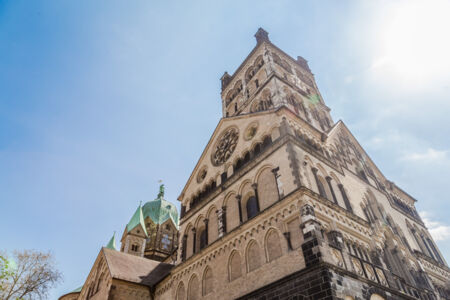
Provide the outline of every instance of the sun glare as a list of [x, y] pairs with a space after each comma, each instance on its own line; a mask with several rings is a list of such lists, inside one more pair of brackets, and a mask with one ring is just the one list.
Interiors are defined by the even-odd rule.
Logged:
[[378, 30], [380, 43], [377, 55], [372, 67], [376, 69], [381, 69], [385, 76], [387, 75], [408, 86], [425, 87], [436, 84], [441, 84], [450, 79], [450, 1], [436, 0], [438, 1], [403, 1], [395, 3], [382, 17], [382, 27]]

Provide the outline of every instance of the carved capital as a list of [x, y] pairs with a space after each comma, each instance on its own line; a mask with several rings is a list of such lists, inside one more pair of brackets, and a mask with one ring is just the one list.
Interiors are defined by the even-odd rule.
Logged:
[[310, 205], [308, 204], [304, 204], [306, 205], [302, 206], [301, 211], [301, 216], [306, 216], [308, 215], [315, 216], [314, 208]]

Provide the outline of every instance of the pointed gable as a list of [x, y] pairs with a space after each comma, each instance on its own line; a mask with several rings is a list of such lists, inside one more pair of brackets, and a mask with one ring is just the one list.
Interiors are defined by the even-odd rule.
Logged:
[[131, 219], [127, 225], [126, 230], [127, 228], [127, 232], [130, 232], [135, 228], [139, 226], [141, 226], [143, 231], [145, 234], [145, 236], [148, 236], [148, 233], [147, 233], [144, 221], [143, 213], [141, 205], [139, 205], [139, 206], [133, 215]]
[[[254, 143], [261, 142], [264, 136], [270, 136], [272, 132], [281, 122], [281, 117], [278, 112], [269, 110], [250, 114], [231, 117], [221, 119], [215, 129], [210, 138], [178, 199], [185, 205], [188, 200], [203, 190], [208, 183], [216, 182], [216, 187], [220, 185], [220, 178], [221, 174], [226, 173], [230, 165], [233, 165], [237, 158], [243, 155], [245, 151], [249, 151]], [[219, 165], [213, 165], [211, 156], [213, 156], [221, 138], [226, 131], [231, 128], [237, 128], [238, 132], [238, 140], [233, 152], [229, 154], [228, 159], [223, 163]], [[255, 135], [251, 138], [246, 137], [246, 133], [249, 128], [256, 124]], [[206, 173], [202, 180], [199, 180], [199, 174], [205, 167]]]

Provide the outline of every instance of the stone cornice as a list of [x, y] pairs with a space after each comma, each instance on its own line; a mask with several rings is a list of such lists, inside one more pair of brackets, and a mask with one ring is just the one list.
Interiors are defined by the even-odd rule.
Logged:
[[265, 230], [271, 228], [273, 222], [277, 222], [280, 218], [284, 220], [289, 219], [295, 214], [299, 214], [298, 203], [303, 202], [300, 198], [302, 192], [298, 189], [284, 197], [283, 200], [276, 202], [262, 211], [254, 218], [246, 222], [235, 228], [203, 249], [193, 255], [183, 262], [174, 267], [169, 276], [164, 279], [161, 283], [162, 287], [158, 289], [157, 294], [162, 294], [174, 285], [172, 283], [179, 279], [184, 275], [192, 272], [199, 267], [201, 267], [214, 260], [221, 255], [228, 249], [233, 249], [236, 243], [241, 243], [252, 238], [253, 234], [261, 230]]

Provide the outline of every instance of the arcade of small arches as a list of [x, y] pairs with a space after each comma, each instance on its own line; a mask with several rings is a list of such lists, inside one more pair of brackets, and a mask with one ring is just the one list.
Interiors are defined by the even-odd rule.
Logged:
[[243, 181], [237, 191], [230, 191], [225, 197], [222, 206], [218, 208], [214, 204], [209, 207], [206, 214], [198, 216], [195, 222], [187, 225], [183, 235], [181, 257], [183, 261], [192, 256], [220, 237], [255, 217], [263, 210], [280, 200], [277, 181], [277, 168], [270, 165], [264, 165], [257, 173], [253, 181], [247, 179]]
[[[274, 142], [280, 135], [279, 128], [275, 127], [269, 134], [263, 135], [259, 142], [254, 142], [251, 149], [243, 151], [243, 153], [235, 158], [233, 164], [226, 167], [223, 173], [212, 178], [204, 184], [203, 188], [194, 195], [189, 202], [189, 210], [195, 207], [200, 203], [211, 195], [217, 188], [228, 180], [236, 173], [260, 154]], [[339, 181], [335, 175], [334, 180], [338, 182], [334, 189], [329, 187], [328, 181], [332, 181], [333, 177], [326, 175], [319, 175], [314, 186], [317, 186], [317, 189], [311, 188], [322, 196], [336, 203], [337, 199], [340, 198], [339, 191], [342, 196], [343, 206], [350, 211], [353, 211], [346, 195], [344, 197], [345, 192], [340, 185]], [[316, 154], [320, 154], [331, 162], [333, 162], [331, 158], [336, 156], [333, 149], [328, 150], [313, 138], [299, 130], [295, 130], [295, 137], [306, 146], [312, 149]], [[368, 178], [365, 170], [361, 164], [353, 160], [355, 167], [355, 171], [358, 176], [368, 183]], [[181, 217], [183, 217], [188, 210], [187, 205], [181, 205]]]
[[254, 113], [255, 112], [263, 111], [271, 109], [275, 106], [273, 102], [271, 93], [269, 89], [264, 89], [261, 94], [260, 98], [254, 100], [252, 105], [251, 106], [250, 112]]
[[[368, 190], [361, 204], [362, 210], [370, 224], [374, 224], [378, 220], [390, 227], [395, 235], [401, 239], [401, 244], [403, 244], [410, 253], [414, 252], [407, 240], [403, 231], [395, 222], [389, 213], [387, 213], [383, 207], [378, 202], [372, 191]], [[444, 261], [431, 238], [425, 229], [421, 229], [415, 224], [405, 219], [405, 222], [409, 230], [411, 235], [415, 240], [420, 249], [421, 253], [430, 258], [438, 263], [445, 265]]]
[[[243, 74], [243, 79], [236, 79], [232, 88], [229, 89], [224, 98], [225, 106], [227, 109], [226, 115], [228, 116], [236, 113], [242, 104], [258, 91], [268, 77], [265, 72], [260, 72], [265, 63], [263, 56], [259, 55]], [[285, 59], [281, 59], [275, 52], [271, 52], [272, 58], [276, 65], [280, 66], [284, 79], [292, 83], [304, 82], [308, 87], [302, 84], [301, 92], [306, 96], [311, 94], [314, 89], [314, 85], [313, 80], [304, 72], [294, 67], [295, 71], [291, 65]], [[260, 99], [254, 100], [249, 112], [256, 112], [271, 109], [274, 105], [270, 91], [265, 91]], [[311, 114], [319, 123], [322, 130], [330, 129], [332, 122], [328, 117], [324, 116], [315, 109], [311, 109]], [[306, 113], [306, 109], [304, 109], [305, 118], [310, 122], [311, 120], [310, 116]], [[294, 110], [298, 111], [300, 104], [294, 102]], [[234, 101], [234, 109], [229, 107]], [[292, 102], [293, 99], [288, 97], [288, 101]], [[296, 76], [299, 80], [291, 78]], [[284, 69], [288, 74], [282, 72]]]
[[411, 233], [414, 238], [420, 249], [422, 254], [443, 265], [446, 265], [436, 246], [432, 240], [427, 232], [423, 229], [419, 229], [416, 224], [412, 224], [406, 219], [406, 224]]
[[[241, 155], [234, 154], [235, 158], [233, 164], [227, 166], [223, 173], [212, 178], [204, 184], [204, 187], [193, 196], [189, 202], [189, 210], [192, 209], [211, 195], [219, 186], [224, 184], [227, 181], [235, 174], [256, 158], [274, 143], [279, 136], [279, 131], [278, 127], [274, 127], [269, 133], [264, 135], [258, 140], [253, 142], [251, 148], [243, 151]], [[181, 217], [183, 217], [188, 210], [187, 205], [181, 205]]]
[[[314, 88], [314, 84], [312, 79], [307, 75], [303, 72], [296, 68], [295, 69], [295, 74], [291, 66], [286, 60], [281, 58], [279, 55], [274, 52], [272, 52], [272, 56], [274, 63], [278, 65], [287, 72], [292, 75], [295, 75], [303, 82], [307, 84], [309, 87]], [[283, 78], [287, 79], [287, 74], [284, 74]], [[308, 94], [310, 91], [308, 88], [307, 90]]]
[[[282, 244], [282, 239], [279, 230], [275, 228], [270, 228], [267, 231], [262, 245], [254, 239], [249, 240], [244, 248], [243, 253], [237, 249], [232, 250], [228, 256], [227, 265], [228, 274], [227, 275], [228, 281], [231, 282], [243, 276], [244, 272], [249, 273], [254, 271], [260, 267], [265, 263], [270, 263], [283, 255], [283, 251], [287, 251], [286, 245]], [[207, 295], [214, 291], [214, 269], [209, 265], [204, 268], [201, 276], [195, 273], [190, 276], [186, 286], [184, 282], [180, 281], [176, 290], [176, 300], [183, 300], [187, 299], [192, 300], [199, 299], [203, 296]]]
[[345, 208], [348, 212], [354, 212], [352, 207], [346, 191], [343, 185], [340, 181], [338, 177], [332, 172], [328, 173], [325, 169], [320, 163], [314, 164], [311, 159], [306, 155], [303, 161], [304, 173], [307, 182], [310, 189], [320, 195], [321, 197], [326, 199], [341, 207]]
[[[233, 87], [227, 93], [225, 97], [225, 106], [228, 107], [234, 101], [234, 113], [236, 113], [238, 109], [238, 104], [243, 102], [243, 99], [249, 99], [261, 85], [266, 78], [265, 73], [263, 72], [259, 72], [262, 68], [264, 64], [264, 60], [261, 54], [255, 60], [248, 68], [245, 73], [243, 80], [239, 79], [235, 82]], [[226, 112], [229, 116], [230, 111]]]

